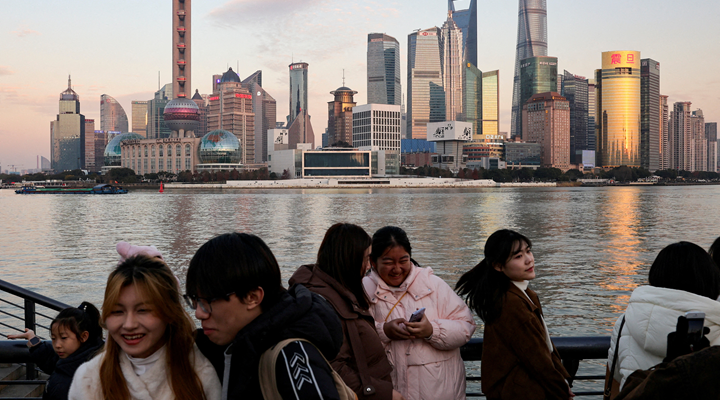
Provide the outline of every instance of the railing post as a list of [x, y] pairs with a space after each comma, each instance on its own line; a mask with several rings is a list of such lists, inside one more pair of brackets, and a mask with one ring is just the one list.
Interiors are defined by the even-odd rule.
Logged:
[[[36, 332], [36, 323], [35, 304], [32, 300], [26, 299], [24, 301], [25, 323], [25, 328], [30, 329]], [[26, 380], [35, 380], [37, 376], [34, 363], [26, 363]]]

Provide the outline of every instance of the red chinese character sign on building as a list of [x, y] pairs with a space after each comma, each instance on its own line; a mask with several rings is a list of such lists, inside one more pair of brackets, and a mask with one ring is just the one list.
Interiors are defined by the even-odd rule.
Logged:
[[630, 53], [628, 53], [626, 58], [626, 62], [629, 64], [634, 64], [634, 54]]
[[621, 54], [612, 54], [611, 59], [611, 64], [620, 64], [621, 62]]

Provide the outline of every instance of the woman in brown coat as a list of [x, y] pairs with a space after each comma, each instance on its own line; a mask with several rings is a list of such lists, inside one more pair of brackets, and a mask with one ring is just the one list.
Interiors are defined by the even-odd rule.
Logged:
[[512, 230], [501, 230], [492, 234], [486, 242], [484, 251], [485, 259], [479, 264], [460, 278], [456, 288], [461, 296], [466, 296], [469, 307], [476, 311], [485, 324], [481, 372], [482, 388], [488, 399], [518, 399], [529, 400], [560, 399], [565, 400], [574, 396], [566, 380], [570, 376], [562, 365], [558, 352], [550, 338], [537, 294], [527, 287], [529, 281], [535, 278], [535, 268], [530, 239]]
[[332, 367], [339, 373], [347, 385], [355, 391], [359, 399], [378, 400], [400, 400], [404, 398], [394, 389], [391, 378], [392, 367], [388, 361], [382, 344], [375, 328], [374, 320], [368, 310], [368, 301], [362, 285], [362, 278], [370, 267], [369, 259], [371, 238], [361, 227], [350, 224], [336, 224], [328, 229], [319, 250], [316, 264], [301, 266], [293, 275], [289, 281], [290, 285], [301, 284], [310, 290], [321, 295], [333, 306], [341, 320], [343, 328], [344, 341], [339, 353], [331, 362]]

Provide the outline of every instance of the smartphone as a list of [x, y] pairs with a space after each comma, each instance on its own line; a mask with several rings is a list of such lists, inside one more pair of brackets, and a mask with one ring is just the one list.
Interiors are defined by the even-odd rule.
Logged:
[[684, 314], [688, 324], [688, 330], [687, 337], [690, 343], [695, 343], [703, 337], [703, 332], [705, 313], [701, 312], [688, 312]]
[[[425, 311], [424, 307], [418, 310], [414, 312], [413, 312], [408, 321], [409, 322], [417, 322], [421, 321], [423, 316], [424, 316]], [[704, 319], [704, 315], [703, 313], [703, 317]], [[701, 329], [702, 331], [702, 326]]]

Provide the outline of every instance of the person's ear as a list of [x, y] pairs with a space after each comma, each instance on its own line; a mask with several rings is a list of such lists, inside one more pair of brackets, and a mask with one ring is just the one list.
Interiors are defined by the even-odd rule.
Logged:
[[494, 263], [493, 266], [494, 269], [499, 272], [503, 272], [503, 267], [502, 265], [498, 263]]
[[257, 288], [252, 290], [245, 296], [243, 303], [247, 306], [248, 311], [256, 308], [260, 306], [264, 297], [264, 291], [262, 287]]
[[84, 331], [80, 336], [80, 342], [83, 343], [87, 341], [89, 337], [89, 333], [88, 331]]

